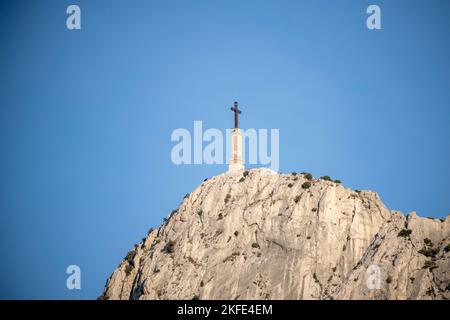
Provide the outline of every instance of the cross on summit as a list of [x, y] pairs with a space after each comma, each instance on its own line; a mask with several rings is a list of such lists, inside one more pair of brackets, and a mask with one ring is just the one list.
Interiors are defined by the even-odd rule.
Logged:
[[238, 125], [238, 114], [241, 114], [242, 112], [240, 109], [239, 111], [238, 102], [234, 102], [234, 107], [230, 108], [232, 109], [230, 110], [234, 112], [234, 121], [235, 125], [234, 127], [236, 130], [239, 126]]

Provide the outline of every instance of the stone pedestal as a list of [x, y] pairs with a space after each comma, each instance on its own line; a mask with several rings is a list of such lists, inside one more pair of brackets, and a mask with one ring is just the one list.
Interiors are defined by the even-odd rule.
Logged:
[[242, 147], [243, 143], [242, 138], [242, 133], [240, 129], [238, 128], [234, 128], [231, 133], [231, 153], [228, 172], [243, 171], [244, 169], [244, 163], [242, 157]]

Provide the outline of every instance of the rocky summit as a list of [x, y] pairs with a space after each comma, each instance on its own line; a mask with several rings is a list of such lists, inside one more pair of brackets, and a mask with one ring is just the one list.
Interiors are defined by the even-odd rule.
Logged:
[[256, 169], [243, 172], [225, 173], [205, 181], [183, 200], [178, 209], [170, 214], [159, 228], [150, 230], [147, 236], [129, 252], [109, 278], [100, 299], [450, 299], [450, 219], [436, 219], [419, 217], [413, 212], [405, 216], [401, 212], [388, 210], [375, 192], [351, 190], [325, 176], [316, 180], [309, 174], [279, 174], [267, 169]]

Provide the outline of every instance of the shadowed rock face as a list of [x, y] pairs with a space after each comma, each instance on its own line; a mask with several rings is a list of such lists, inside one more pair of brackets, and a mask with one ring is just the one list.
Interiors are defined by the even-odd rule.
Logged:
[[136, 245], [109, 278], [101, 298], [108, 299], [191, 299], [195, 297], [202, 299], [450, 299], [450, 218], [444, 220], [421, 218], [412, 213], [406, 217], [398, 212], [388, 210], [375, 192], [367, 191], [353, 191], [331, 181], [311, 179], [309, 188], [301, 187], [307, 180], [305, 175], [278, 174], [266, 169], [254, 169], [245, 176], [241, 173], [223, 174], [204, 182], [192, 192], [158, 229], [151, 231], [142, 243]]

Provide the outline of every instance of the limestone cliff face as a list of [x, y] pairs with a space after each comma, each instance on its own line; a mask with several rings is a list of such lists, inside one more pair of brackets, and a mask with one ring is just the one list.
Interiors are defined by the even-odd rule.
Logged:
[[322, 179], [316, 180], [305, 174], [278, 174], [266, 169], [257, 169], [244, 173], [222, 174], [204, 182], [192, 192], [158, 229], [150, 231], [144, 241], [134, 247], [109, 278], [101, 298], [108, 299], [367, 299], [450, 299], [450, 220], [448, 216], [444, 221], [418, 217], [413, 213], [406, 216], [386, 208], [377, 194], [371, 191], [353, 191], [337, 183]]

